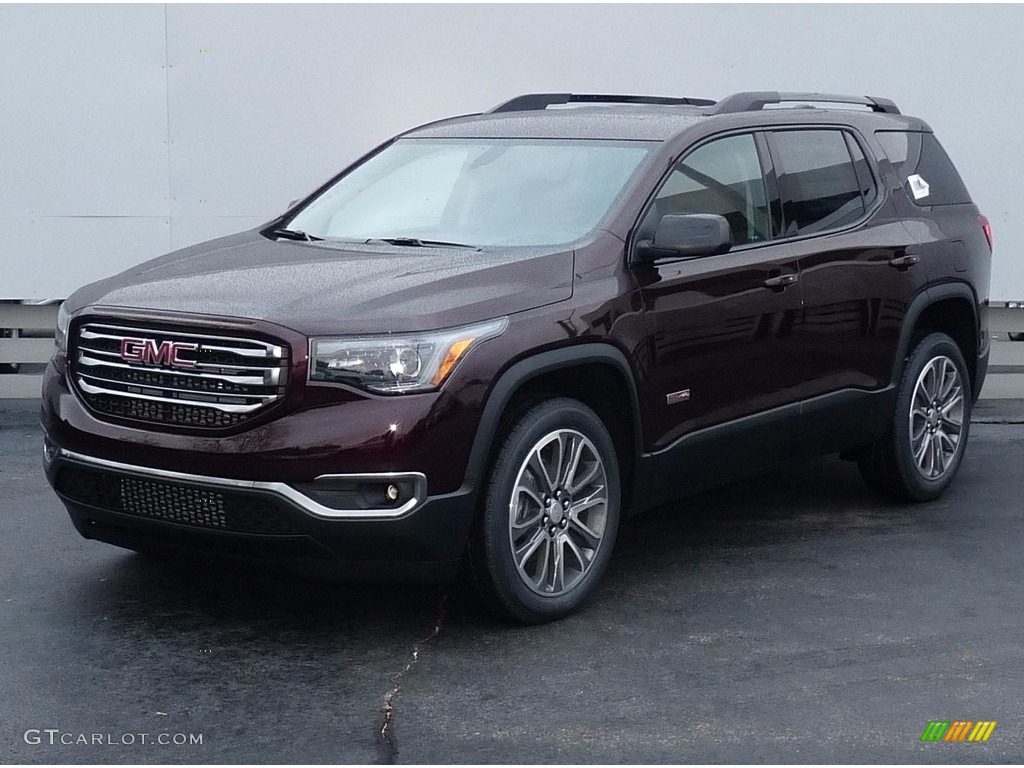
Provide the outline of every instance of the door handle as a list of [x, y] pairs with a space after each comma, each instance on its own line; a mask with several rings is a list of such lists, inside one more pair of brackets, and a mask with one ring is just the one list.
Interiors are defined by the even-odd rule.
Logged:
[[889, 265], [901, 271], [905, 271], [920, 261], [920, 257], [918, 255], [910, 254], [899, 256], [893, 258], [888, 261]]
[[780, 291], [784, 290], [789, 286], [795, 284], [799, 279], [799, 275], [795, 273], [788, 273], [768, 278], [764, 282], [764, 286], [776, 291]]

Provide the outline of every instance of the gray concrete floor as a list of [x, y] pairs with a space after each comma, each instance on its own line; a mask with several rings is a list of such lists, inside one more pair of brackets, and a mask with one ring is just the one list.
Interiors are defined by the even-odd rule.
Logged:
[[[978, 407], [966, 464], [948, 496], [929, 505], [890, 505], [871, 497], [850, 465], [826, 458], [731, 486], [626, 522], [600, 597], [582, 613], [556, 624], [531, 628], [506, 627], [480, 614], [456, 589], [331, 586], [218, 565], [184, 566], [155, 561], [78, 537], [42, 476], [35, 403], [7, 402], [0, 411], [0, 762], [52, 763], [695, 762], [872, 762], [985, 763], [1024, 761], [1024, 657], [1021, 653], [1024, 597], [1024, 402], [992, 401]], [[921, 743], [928, 720], [998, 720], [987, 743]], [[202, 745], [140, 744], [141, 734], [202, 734]], [[136, 744], [59, 744], [83, 734], [120, 742], [130, 733]], [[392, 707], [388, 742], [379, 736], [386, 699]], [[29, 729], [40, 730], [42, 744], [26, 744]], [[44, 729], [57, 729], [53, 746]]]

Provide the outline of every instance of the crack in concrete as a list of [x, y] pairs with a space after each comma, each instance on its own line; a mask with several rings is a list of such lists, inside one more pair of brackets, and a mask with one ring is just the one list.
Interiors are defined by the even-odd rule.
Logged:
[[439, 604], [433, 630], [428, 636], [416, 642], [413, 647], [411, 659], [407, 664], [392, 680], [393, 686], [384, 696], [382, 711], [382, 720], [378, 732], [378, 746], [381, 758], [379, 763], [389, 765], [395, 763], [398, 755], [398, 750], [392, 732], [394, 717], [394, 701], [402, 689], [402, 682], [419, 661], [421, 649], [439, 635], [445, 618], [449, 595], [446, 591]]

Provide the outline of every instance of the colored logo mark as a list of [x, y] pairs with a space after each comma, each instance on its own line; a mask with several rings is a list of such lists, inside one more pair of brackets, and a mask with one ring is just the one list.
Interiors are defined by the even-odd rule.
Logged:
[[920, 739], [925, 742], [948, 741], [971, 741], [978, 742], [987, 741], [992, 734], [998, 721], [930, 721], [926, 727]]

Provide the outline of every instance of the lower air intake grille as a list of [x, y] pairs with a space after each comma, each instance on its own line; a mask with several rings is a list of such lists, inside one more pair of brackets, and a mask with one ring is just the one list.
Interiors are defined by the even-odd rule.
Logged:
[[245, 421], [246, 414], [222, 412], [211, 407], [175, 404], [164, 402], [130, 399], [123, 397], [104, 394], [92, 394], [85, 397], [92, 408], [102, 414], [126, 419], [158, 423], [168, 425], [201, 428], [230, 428]]
[[209, 488], [127, 476], [105, 471], [66, 466], [59, 470], [56, 485], [57, 492], [73, 501], [108, 511], [186, 526], [231, 532], [276, 535], [284, 535], [301, 533], [282, 504], [258, 495], [226, 491], [221, 488]]
[[225, 529], [227, 525], [223, 495], [189, 487], [183, 487], [132, 478], [122, 478], [120, 491], [122, 511], [129, 514], [160, 519], [181, 524]]

